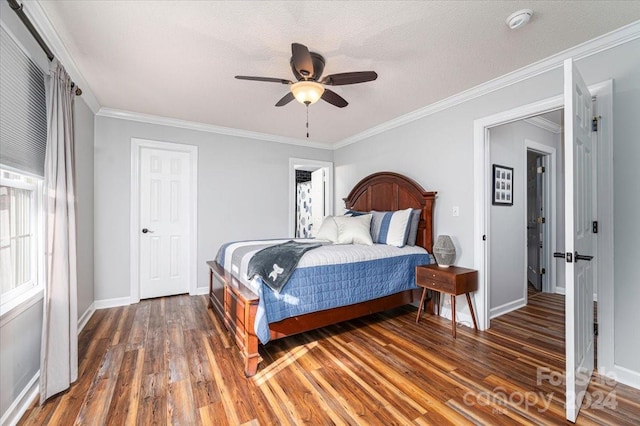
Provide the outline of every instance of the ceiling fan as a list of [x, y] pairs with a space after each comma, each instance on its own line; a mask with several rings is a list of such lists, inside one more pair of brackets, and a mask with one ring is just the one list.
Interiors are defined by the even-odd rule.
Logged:
[[285, 79], [264, 77], [246, 76], [235, 76], [236, 79], [268, 82], [290, 85], [290, 91], [274, 105], [278, 107], [284, 106], [295, 99], [307, 106], [316, 102], [321, 99], [339, 108], [347, 107], [348, 103], [345, 99], [333, 91], [324, 87], [324, 85], [335, 86], [354, 84], [377, 80], [378, 74], [373, 71], [350, 72], [328, 75], [321, 79], [325, 64], [325, 58], [317, 53], [309, 51], [307, 47], [298, 43], [292, 43], [292, 54], [290, 65], [297, 82]]

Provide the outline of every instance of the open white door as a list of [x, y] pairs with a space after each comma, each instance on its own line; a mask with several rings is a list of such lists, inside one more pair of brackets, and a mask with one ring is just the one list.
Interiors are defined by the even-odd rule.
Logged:
[[321, 225], [325, 215], [325, 189], [324, 168], [321, 168], [311, 173], [311, 210], [312, 220], [311, 235], [315, 236]]
[[570, 58], [564, 62], [565, 132], [565, 204], [566, 294], [565, 298], [566, 332], [565, 336], [566, 352], [566, 419], [575, 422], [594, 368], [593, 296], [594, 280], [592, 257], [595, 251], [594, 236], [592, 232], [593, 210], [593, 148], [591, 126], [592, 116], [592, 96], [572, 61]]

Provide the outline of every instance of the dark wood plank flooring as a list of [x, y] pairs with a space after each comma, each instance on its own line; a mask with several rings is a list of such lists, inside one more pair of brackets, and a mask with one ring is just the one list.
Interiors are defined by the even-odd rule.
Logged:
[[[492, 321], [492, 329], [481, 333], [460, 325], [455, 341], [451, 336], [449, 321], [425, 314], [419, 324], [415, 324], [416, 309], [409, 306], [272, 342], [260, 350], [265, 360], [254, 378], [245, 379], [240, 357], [220, 321], [206, 307], [206, 297], [180, 296], [143, 301], [135, 305], [97, 311], [80, 335], [80, 376], [72, 388], [40, 406], [34, 405], [23, 415], [20, 425], [114, 424], [235, 425], [311, 424], [315, 425], [466, 424], [564, 424], [564, 388], [546, 380], [537, 380], [537, 368], [547, 368], [552, 373], [564, 370], [563, 296], [538, 293], [530, 297], [528, 306]], [[578, 424], [640, 424], [640, 391], [620, 384], [607, 383], [595, 376], [589, 388], [590, 404], [582, 409]], [[596, 405], [598, 396], [607, 396], [606, 407]]]

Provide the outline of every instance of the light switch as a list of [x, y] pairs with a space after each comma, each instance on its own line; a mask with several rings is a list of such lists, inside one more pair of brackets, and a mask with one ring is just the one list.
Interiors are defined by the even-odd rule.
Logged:
[[452, 213], [454, 217], [458, 217], [459, 215], [459, 206], [453, 206], [452, 211]]

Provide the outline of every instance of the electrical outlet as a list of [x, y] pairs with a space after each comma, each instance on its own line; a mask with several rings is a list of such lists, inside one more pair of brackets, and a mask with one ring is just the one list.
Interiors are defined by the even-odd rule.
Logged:
[[459, 206], [453, 206], [452, 211], [452, 213], [454, 217], [458, 217], [459, 215]]

